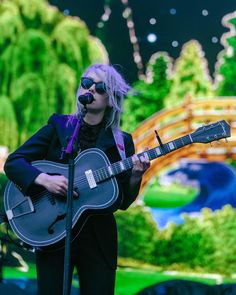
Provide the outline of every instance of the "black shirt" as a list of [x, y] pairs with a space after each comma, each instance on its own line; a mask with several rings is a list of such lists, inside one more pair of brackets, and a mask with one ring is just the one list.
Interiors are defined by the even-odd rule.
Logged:
[[81, 151], [86, 150], [86, 149], [95, 147], [99, 132], [104, 125], [103, 121], [96, 125], [90, 125], [84, 121], [83, 120], [79, 131], [78, 142], [78, 149]]

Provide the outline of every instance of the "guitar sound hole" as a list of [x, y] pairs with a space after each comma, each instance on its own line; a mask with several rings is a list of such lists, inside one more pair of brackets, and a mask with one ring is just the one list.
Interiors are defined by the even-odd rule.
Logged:
[[55, 231], [51, 228], [48, 228], [48, 232], [49, 234], [53, 234], [54, 232]]
[[49, 234], [53, 234], [54, 232], [53, 226], [59, 221], [64, 219], [66, 215], [67, 214], [61, 214], [63, 215], [58, 215], [56, 218], [48, 228], [48, 232]]

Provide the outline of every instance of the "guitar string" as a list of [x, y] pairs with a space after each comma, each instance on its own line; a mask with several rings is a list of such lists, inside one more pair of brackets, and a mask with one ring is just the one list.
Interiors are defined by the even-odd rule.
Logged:
[[[122, 162], [125, 167], [125, 171], [132, 168], [132, 161], [131, 157], [130, 157], [126, 159], [103, 167], [98, 169], [93, 172], [97, 182], [99, 182], [113, 176], [112, 174], [111, 176], [108, 170], [108, 167], [110, 167], [115, 175], [120, 173], [122, 172], [121, 163]], [[32, 196], [32, 201], [35, 207], [41, 202], [40, 198], [45, 197], [52, 197], [52, 193], [49, 192], [45, 190], [41, 192]], [[83, 187], [83, 186], [88, 184], [88, 179], [84, 176], [83, 176], [79, 178], [74, 182], [74, 187], [78, 185]], [[154, 157], [157, 156], [155, 149], [152, 149], [148, 151], [149, 156], [150, 154], [150, 159], [152, 159], [151, 152], [155, 151], [154, 152]]]
[[[98, 182], [99, 182], [106, 179], [110, 177], [110, 175], [108, 171], [108, 167], [110, 166], [105, 166], [103, 167], [98, 169], [93, 172], [97, 181]], [[32, 201], [35, 207], [37, 207], [41, 202], [41, 198], [44, 197], [49, 197], [53, 194], [48, 191], [45, 190], [41, 192], [32, 196]], [[77, 178], [74, 182], [74, 187], [78, 186], [83, 188], [86, 185], [88, 185], [88, 181], [86, 177], [84, 176]], [[112, 165], [115, 169], [117, 173], [122, 172], [120, 163], [118, 161], [117, 163], [113, 163]]]
[[[109, 167], [113, 170], [115, 175], [121, 173], [122, 169], [121, 162], [123, 163], [125, 167], [125, 171], [132, 168], [132, 161], [131, 157], [128, 158], [122, 161], [116, 162], [107, 166], [98, 169], [93, 172], [97, 181], [98, 182], [99, 182], [112, 176], [114, 176], [109, 174], [108, 167]], [[48, 197], [52, 196], [52, 193], [43, 191], [39, 193], [32, 196], [34, 205], [37, 206], [41, 197]], [[85, 176], [79, 177], [81, 178], [76, 179], [74, 183], [74, 188], [78, 185], [83, 187], [86, 184], [88, 184], [88, 180]], [[147, 153], [150, 159], [154, 158], [159, 155], [157, 155], [155, 148], [154, 149], [148, 150]], [[152, 156], [151, 153], [155, 153]], [[139, 154], [142, 155], [143, 153]]]
[[[32, 196], [33, 200], [33, 202], [36, 206], [38, 204], [38, 200], [40, 200], [40, 198], [44, 196], [45, 197], [49, 197], [53, 195], [49, 191], [43, 190], [43, 191], [39, 193]], [[108, 175], [106, 172], [103, 172], [109, 168], [105, 167], [104, 167], [94, 171], [94, 175], [95, 174], [97, 175], [95, 176], [99, 182], [100, 181], [103, 180], [104, 176], [105, 176], [106, 179]], [[84, 176], [82, 176], [78, 178], [74, 181], [74, 187], [78, 186], [78, 184], [80, 188], [82, 188], [86, 185], [88, 185], [88, 182], [86, 177]]]
[[[93, 172], [98, 181], [98, 182], [107, 178], [111, 176], [110, 175], [108, 171], [108, 168], [109, 166], [113, 168], [115, 172], [115, 174], [118, 174], [122, 172], [121, 166], [120, 162], [121, 164], [122, 161], [120, 161], [107, 166], [105, 166], [103, 167], [98, 169]], [[79, 178], [74, 182], [74, 186], [79, 185], [77, 184], [84, 186], [82, 185], [87, 184], [87, 178], [84, 176], [83, 176]], [[52, 194], [50, 192], [45, 194], [45, 191], [43, 191], [39, 193], [32, 196], [33, 197], [35, 201], [39, 198], [43, 196], [47, 196]], [[131, 164], [129, 162], [130, 158], [126, 158], [123, 162], [126, 167], [125, 170], [127, 170], [130, 168], [132, 168]], [[151, 153], [151, 150], [150, 151]]]
[[[131, 156], [123, 161], [120, 161], [98, 169], [94, 171], [94, 174], [96, 174], [98, 181], [104, 180], [110, 177], [110, 175], [108, 171], [108, 167], [114, 168], [115, 172], [115, 174], [118, 174], [122, 172], [121, 164], [119, 163], [123, 162], [125, 167], [125, 171], [132, 168]], [[158, 155], [155, 148], [151, 149], [146, 152], [151, 160], [158, 156], [162, 155], [162, 153]], [[83, 176], [82, 176], [74, 182], [74, 186], [79, 184], [83, 186], [85, 184], [87, 184], [87, 178]], [[37, 203], [37, 199], [43, 196], [50, 196], [51, 194], [50, 192], [46, 193], [44, 191], [33, 196], [34, 199]], [[188, 136], [184, 136], [184, 137], [174, 140], [176, 143], [180, 141], [180, 139], [184, 140], [183, 139]], [[164, 147], [168, 147], [169, 142], [168, 144], [167, 142], [165, 145], [164, 143]], [[185, 145], [183, 141], [181, 146]], [[140, 154], [138, 155], [141, 156], [144, 152]], [[152, 156], [151, 153], [155, 153]], [[102, 177], [101, 178], [101, 179], [98, 178]]]
[[[121, 161], [114, 163], [94, 171], [93, 173], [98, 183], [99, 181], [105, 180], [110, 177], [114, 176], [114, 175], [110, 175], [108, 168], [109, 166], [112, 171], [112, 172], [116, 175], [122, 172], [122, 167], [121, 162], [124, 162], [123, 163], [125, 167], [125, 171], [132, 168], [132, 161], [131, 156], [123, 161]], [[159, 146], [160, 151], [159, 149], [160, 154], [157, 153], [156, 149], [157, 147], [142, 153], [137, 156], [140, 156], [145, 153], [147, 153], [150, 160], [151, 160], [164, 154], [163, 149], [165, 152], [166, 148], [168, 148], [168, 152], [172, 151], [188, 144], [190, 134], [182, 137], [170, 142], [163, 145], [163, 147]], [[32, 196], [33, 198], [32, 202], [33, 202], [35, 206], [39, 203], [38, 201], [42, 196], [47, 197], [53, 196], [52, 195], [52, 193], [43, 191], [39, 193]], [[79, 178], [74, 182], [73, 186], [75, 186], [79, 185], [83, 187], [85, 184], [88, 185], [88, 181], [86, 177], [84, 176], [83, 176]], [[176, 145], [174, 149], [170, 149], [170, 143], [173, 143], [173, 141]], [[183, 142], [186, 140], [187, 138], [187, 142]]]
[[[115, 174], [118, 174], [122, 172], [121, 165], [120, 163], [123, 161], [119, 161], [110, 165], [106, 166], [103, 167], [98, 169], [93, 172], [97, 181], [98, 182], [99, 182], [108, 178], [111, 177], [110, 173], [108, 172], [108, 168], [109, 166], [111, 167], [112, 165], [112, 169], [114, 169]], [[41, 202], [41, 198], [44, 197], [52, 197], [53, 194], [51, 192], [44, 190], [43, 191], [32, 196], [32, 201], [35, 207], [38, 207], [38, 203], [39, 205]], [[81, 176], [83, 177], [77, 178], [74, 182], [74, 186], [75, 188], [78, 184], [81, 189], [82, 186], [82, 189], [84, 185], [88, 185], [88, 181], [86, 177], [85, 176]], [[132, 167], [130, 161], [131, 161], [131, 157], [126, 159], [123, 162], [125, 167], [125, 170], [131, 169]]]
[[[125, 167], [125, 171], [132, 168], [133, 164], [132, 161], [132, 157], [130, 157], [122, 161], [116, 162], [98, 169], [93, 172], [95, 178], [97, 182], [99, 182], [111, 177], [115, 175], [110, 175], [108, 166], [116, 176], [118, 174], [122, 172], [123, 172], [121, 162]], [[41, 202], [41, 198], [44, 197], [49, 197], [47, 198], [53, 197], [53, 194], [49, 192], [50, 191], [45, 191], [45, 190], [41, 192], [32, 196], [33, 200], [32, 201], [35, 207], [39, 207], [38, 206]], [[78, 185], [83, 188], [84, 185], [88, 185], [88, 181], [86, 177], [87, 176], [82, 175], [84, 176], [77, 178], [74, 182], [73, 186], [75, 187]], [[150, 160], [151, 160], [163, 154], [162, 149], [160, 154], [157, 153], [156, 148], [153, 148], [153, 149], [146, 151]], [[168, 147], [168, 143], [163, 145], [165, 146], [163, 147]], [[140, 154], [137, 156], [141, 156], [144, 152]], [[176, 139], [175, 142], [179, 141], [179, 139]], [[184, 145], [184, 142], [181, 144]]]

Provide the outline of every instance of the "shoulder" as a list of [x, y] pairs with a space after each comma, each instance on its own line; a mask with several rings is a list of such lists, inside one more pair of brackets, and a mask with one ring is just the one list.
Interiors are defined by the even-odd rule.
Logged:
[[116, 128], [110, 128], [108, 129], [112, 130], [113, 133], [118, 134], [119, 134], [120, 137], [120, 135], [124, 138], [131, 138], [132, 137], [130, 133], [124, 131], [119, 128], [115, 127]]
[[119, 131], [120, 133], [123, 138], [125, 142], [133, 142], [132, 135], [129, 133], [122, 130], [118, 129], [118, 133]]
[[68, 115], [63, 115], [54, 113], [54, 114], [51, 115], [48, 120], [48, 124], [49, 124], [53, 125], [56, 129], [57, 131], [58, 129], [60, 130], [64, 129], [70, 132], [70, 130], [74, 128], [75, 127], [78, 120], [76, 116], [72, 114]]
[[113, 136], [118, 138], [118, 139], [119, 141], [121, 137], [123, 142], [124, 140], [125, 144], [133, 144], [133, 139], [131, 134], [122, 130], [119, 128], [112, 128]]
[[[132, 154], [133, 154], [135, 149], [134, 147], [134, 143], [131, 134], [121, 130], [122, 129], [116, 128], [113, 129], [113, 134], [116, 139], [115, 140], [118, 144], [118, 145], [120, 144], [121, 146], [124, 145], [128, 155], [131, 153]], [[123, 145], [122, 143], [123, 141]]]
[[66, 127], [70, 121], [72, 124], [75, 118], [75, 116], [71, 115], [62, 115], [54, 113], [55, 114], [53, 114], [49, 117], [48, 122], [49, 123], [56, 127], [58, 126], [61, 127]]
[[66, 140], [69, 138], [67, 137], [72, 135], [74, 131], [76, 124], [78, 121], [78, 120], [75, 115], [61, 115], [53, 113], [48, 120], [48, 125], [49, 125], [53, 126], [54, 130], [55, 130], [56, 134], [60, 141], [62, 146], [63, 146], [67, 145], [68, 141]]
[[130, 133], [123, 131], [121, 131], [124, 138], [130, 138], [128, 139], [132, 138], [132, 135]]

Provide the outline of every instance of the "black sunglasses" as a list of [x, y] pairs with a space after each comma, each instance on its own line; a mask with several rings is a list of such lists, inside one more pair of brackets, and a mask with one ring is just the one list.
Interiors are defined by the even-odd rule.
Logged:
[[89, 89], [94, 83], [95, 85], [95, 89], [98, 94], [104, 94], [106, 91], [106, 86], [104, 82], [94, 82], [93, 79], [86, 77], [82, 77], [81, 80], [81, 84], [82, 88], [87, 89]]

